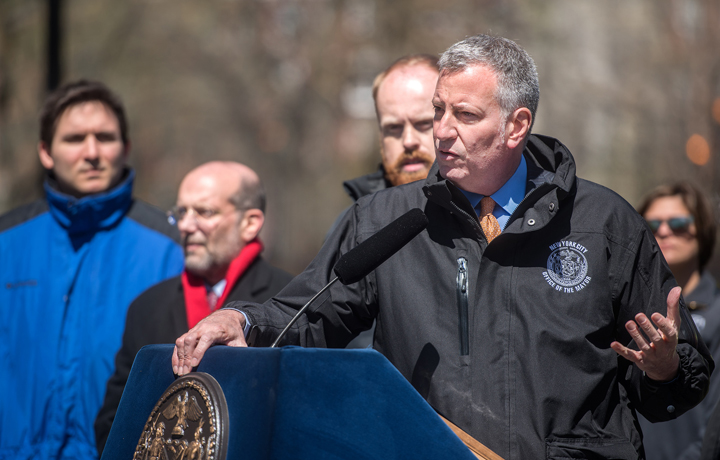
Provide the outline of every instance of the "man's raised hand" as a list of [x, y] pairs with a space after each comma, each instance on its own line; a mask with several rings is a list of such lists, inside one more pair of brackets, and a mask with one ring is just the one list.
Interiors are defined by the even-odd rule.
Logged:
[[[679, 311], [680, 287], [675, 287], [669, 293], [667, 299], [667, 318], [656, 312], [651, 315], [652, 322], [642, 313], [637, 314], [634, 321], [629, 321], [624, 325], [638, 347], [639, 351], [632, 350], [616, 341], [611, 344], [612, 349], [625, 358], [637, 365], [650, 379], [661, 382], [672, 380], [677, 374], [679, 366], [679, 356], [676, 350], [678, 342], [678, 333], [681, 321]], [[645, 337], [640, 331], [644, 332]]]

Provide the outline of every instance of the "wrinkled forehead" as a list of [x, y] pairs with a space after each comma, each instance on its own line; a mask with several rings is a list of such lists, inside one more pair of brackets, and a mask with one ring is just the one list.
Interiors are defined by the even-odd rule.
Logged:
[[188, 207], [220, 208], [229, 206], [233, 206], [230, 200], [231, 196], [238, 191], [239, 183], [235, 181], [224, 180], [216, 175], [206, 174], [189, 174], [182, 182], [179, 189], [177, 199], [177, 205]]
[[480, 103], [484, 104], [497, 103], [497, 79], [496, 75], [492, 69], [484, 65], [472, 65], [459, 70], [443, 70], [440, 74], [433, 96], [433, 103], [458, 104], [476, 104]]

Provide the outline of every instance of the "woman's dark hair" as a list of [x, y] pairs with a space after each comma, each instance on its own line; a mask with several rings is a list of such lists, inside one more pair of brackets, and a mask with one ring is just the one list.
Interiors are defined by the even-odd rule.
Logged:
[[637, 209], [643, 217], [654, 201], [660, 198], [666, 197], [679, 196], [685, 206], [693, 217], [696, 229], [696, 236], [699, 246], [699, 270], [704, 269], [712, 255], [716, 238], [716, 224], [714, 212], [709, 200], [697, 187], [686, 181], [682, 181], [672, 184], [662, 185], [657, 187], [647, 194], [642, 203]]

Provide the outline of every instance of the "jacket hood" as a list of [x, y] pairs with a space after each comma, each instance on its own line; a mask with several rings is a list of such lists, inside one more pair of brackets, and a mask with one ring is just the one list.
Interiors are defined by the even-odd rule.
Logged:
[[134, 170], [128, 168], [124, 173], [124, 178], [118, 185], [107, 191], [78, 198], [63, 193], [58, 190], [54, 178], [48, 177], [44, 184], [46, 196], [50, 211], [57, 222], [71, 234], [77, 234], [89, 232], [93, 232], [111, 227], [118, 223], [128, 210], [132, 202], [132, 191], [135, 175]]
[[[552, 137], [540, 135], [530, 135], [525, 149], [523, 153], [528, 161], [529, 167], [528, 180], [532, 180], [539, 186], [541, 183], [546, 182], [556, 186], [566, 194], [570, 193], [575, 184], [576, 178], [576, 168], [574, 160], [569, 150], [558, 140]], [[541, 169], [535, 177], [531, 178], [531, 169], [530, 162]]]

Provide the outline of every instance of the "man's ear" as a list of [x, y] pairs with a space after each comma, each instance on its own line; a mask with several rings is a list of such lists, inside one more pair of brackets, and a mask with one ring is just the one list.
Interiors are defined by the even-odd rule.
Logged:
[[522, 107], [515, 110], [508, 119], [506, 126], [506, 132], [508, 148], [513, 149], [517, 147], [523, 143], [529, 132], [532, 120], [532, 115], [529, 109]]
[[50, 149], [48, 145], [44, 141], [40, 141], [38, 145], [38, 153], [40, 161], [43, 167], [48, 170], [52, 170], [54, 167], [54, 161], [50, 153]]
[[264, 213], [259, 209], [250, 209], [245, 211], [241, 219], [240, 226], [240, 231], [241, 239], [245, 245], [257, 237], [264, 224]]

